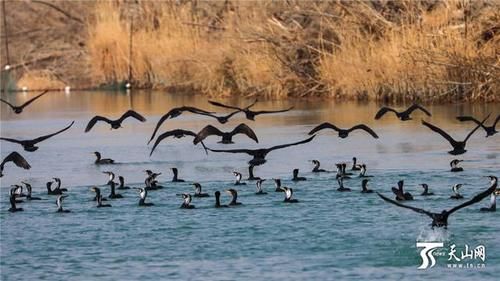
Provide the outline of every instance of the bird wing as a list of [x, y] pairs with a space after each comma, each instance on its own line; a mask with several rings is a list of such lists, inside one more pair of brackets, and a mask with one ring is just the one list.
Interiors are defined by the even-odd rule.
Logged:
[[176, 110], [178, 110], [178, 108], [174, 108], [162, 116], [157, 123], [152, 135], [149, 141], [148, 140], [148, 144], [153, 140], [156, 134], [160, 127], [163, 123], [166, 120], [171, 117], [172, 113]]
[[0, 98], [0, 102], [1, 101], [5, 103], [11, 107], [12, 108], [16, 107], [10, 103], [9, 102], [5, 100]]
[[407, 114], [410, 114], [417, 109], [418, 109], [424, 112], [426, 115], [431, 116], [431, 114], [428, 110], [421, 106], [417, 104], [413, 104], [413, 105], [409, 107], [406, 111]]
[[243, 109], [238, 107], [233, 106], [225, 105], [221, 103], [213, 101], [207, 101], [211, 104], [215, 106], [222, 107], [226, 108], [233, 109], [241, 111], [243, 111]]
[[146, 120], [143, 116], [133, 110], [129, 110], [123, 114], [119, 119], [119, 121], [120, 123], [124, 121], [126, 118], [131, 117], [132, 117], [142, 122], [145, 122]]
[[19, 140], [8, 138], [6, 138], [0, 137], [0, 140], [2, 140], [15, 143], [20, 144], [22, 145], [23, 143], [24, 142]]
[[177, 110], [184, 111], [188, 111], [192, 113], [198, 114], [201, 113], [210, 114], [215, 112], [211, 112], [194, 107], [191, 107], [185, 106], [183, 107], [177, 108]]
[[201, 130], [200, 130], [193, 141], [193, 142], [195, 145], [199, 143], [199, 142], [203, 140], [207, 137], [213, 135], [222, 136], [223, 134], [224, 133], [217, 128], [211, 125], [208, 125]]
[[441, 129], [427, 122], [422, 120], [422, 124], [426, 126], [432, 130], [433, 131], [439, 134], [443, 137], [449, 141], [452, 146], [456, 146], [455, 145], [457, 142], [449, 135]]
[[69, 129], [74, 123], [74, 121], [72, 121], [71, 124], [64, 128], [59, 131], [56, 132], [51, 134], [39, 137], [33, 140], [34, 143], [37, 143], [45, 140], [51, 137], [61, 133]]
[[293, 143], [286, 144], [280, 145], [275, 146], [267, 149], [267, 152], [271, 152], [269, 151], [285, 148], [291, 146], [299, 145], [302, 144], [310, 142], [316, 135], [313, 135], [307, 139]]
[[243, 123], [241, 123], [234, 129], [229, 133], [232, 135], [240, 134], [244, 134], [246, 135], [257, 143], [258, 143], [258, 139], [255, 133], [250, 127]]
[[177, 129], [175, 130], [168, 131], [160, 135], [159, 136], [156, 140], [152, 149], [150, 153], [150, 157], [152, 155], [155, 149], [162, 140], [168, 137], [182, 134], [184, 135], [188, 135], [195, 136], [197, 135], [193, 132], [185, 130]]
[[341, 129], [332, 124], [327, 122], [325, 122], [321, 124], [312, 129], [308, 134], [311, 135], [315, 134], [317, 132], [324, 129], [332, 129], [338, 132]]
[[497, 127], [496, 126], [496, 125], [500, 119], [500, 114], [499, 114], [496, 119], [494, 123], [493, 124], [493, 128]]
[[247, 110], [255, 105], [258, 101], [258, 99], [255, 99], [254, 102], [244, 108], [244, 109], [248, 109]]
[[383, 195], [377, 192], [378, 196], [382, 198], [385, 201], [393, 204], [397, 206], [409, 209], [414, 211], [418, 213], [425, 214], [431, 217], [432, 219], [432, 213], [420, 208], [410, 206], [402, 204]]
[[492, 185], [491, 187], [484, 191], [480, 193], [475, 196], [470, 200], [459, 205], [451, 209], [448, 212], [447, 211], [448, 215], [460, 209], [468, 206], [481, 201], [482, 200], [486, 197], [488, 196], [495, 191], [496, 187], [496, 185]]
[[10, 153], [2, 162], [2, 165], [10, 161], [14, 162], [15, 165], [22, 168], [26, 169], [30, 169], [31, 167], [24, 157], [19, 154], [20, 153], [13, 151], [15, 152]]
[[278, 110], [264, 111], [251, 111], [255, 114], [254, 115], [264, 114], [268, 114], [277, 113], [286, 112], [292, 110], [294, 107], [293, 106], [287, 109]]
[[[205, 149], [214, 152], [218, 152], [235, 153], [245, 153], [253, 156], [254, 152], [258, 150], [242, 149], [232, 149], [228, 150], [216, 149], [211, 149], [205, 146], [204, 147]], [[203, 142], [202, 143], [203, 145]]]
[[456, 119], [462, 122], [471, 121], [477, 124], [480, 124], [481, 122], [473, 117], [471, 116], [457, 116]]
[[109, 124], [112, 122], [108, 118], [100, 116], [96, 116], [92, 118], [87, 125], [85, 132], [89, 132], [98, 121], [103, 121], [108, 123]]
[[377, 139], [378, 137], [378, 136], [372, 129], [367, 126], [363, 124], [359, 124], [355, 126], [354, 126], [348, 130], [350, 132], [354, 130], [355, 130], [359, 129], [364, 130]]
[[387, 107], [383, 107], [376, 113], [375, 120], [376, 120], [380, 119], [383, 115], [389, 111], [394, 112], [395, 114], [399, 113], [397, 111], [391, 108]]
[[487, 117], [482, 120], [483, 121], [479, 123], [467, 136], [464, 140], [464, 142], [468, 142], [467, 141], [480, 127], [484, 127], [484, 122], [489, 118], [489, 114]]
[[20, 106], [19, 107], [23, 108], [27, 106], [37, 99], [39, 98], [48, 92], [48, 90], [43, 91], [41, 94], [40, 94], [29, 100]]

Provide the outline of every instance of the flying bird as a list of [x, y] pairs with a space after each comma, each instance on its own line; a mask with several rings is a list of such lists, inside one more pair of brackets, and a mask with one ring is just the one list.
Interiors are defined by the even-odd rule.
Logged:
[[175, 130], [168, 131], [160, 135], [159, 136], [156, 140], [152, 149], [150, 153], [150, 157], [152, 155], [155, 149], [161, 141], [165, 140], [164, 139], [169, 137], [180, 138], [187, 136], [191, 136], [195, 137], [198, 135], [197, 134], [191, 131], [179, 129], [175, 129]]
[[343, 129], [339, 128], [332, 124], [327, 122], [326, 122], [319, 125], [312, 129], [309, 133], [309, 135], [312, 135], [321, 130], [326, 129], [331, 129], [337, 131], [340, 138], [347, 138], [350, 132], [354, 131], [355, 130], [363, 130], [370, 134], [373, 138], [378, 138], [378, 136], [372, 129], [367, 126], [363, 124], [359, 124], [349, 129]]
[[213, 126], [209, 125], [204, 128], [198, 133], [193, 141], [195, 145], [202, 141], [207, 137], [212, 135], [216, 135], [222, 137], [222, 140], [218, 143], [227, 144], [233, 144], [232, 137], [237, 134], [244, 134], [258, 143], [258, 139], [254, 131], [250, 127], [243, 123], [242, 123], [229, 132], [222, 132], [217, 128]]
[[0, 137], [0, 140], [2, 140], [15, 143], [22, 145], [25, 151], [33, 152], [40, 148], [36, 146], [36, 144], [47, 139], [59, 134], [69, 129], [74, 123], [74, 120], [70, 125], [57, 132], [47, 135], [39, 137], [35, 139], [29, 140], [19, 140], [8, 138], [6, 138]]
[[45, 90], [40, 94], [29, 100], [23, 104], [19, 106], [16, 106], [10, 103], [5, 100], [0, 98], [0, 100], [10, 106], [14, 113], [18, 114], [22, 113], [24, 108], [42, 96], [48, 92], [48, 90]]
[[[483, 124], [478, 120], [473, 117], [469, 116], [460, 116], [456, 117], [457, 119], [458, 120], [462, 122], [471, 121], [479, 125], [484, 129], [486, 133], [486, 137], [492, 136], [499, 132], [496, 130], [496, 126], [498, 122], [500, 119], [500, 114], [499, 114], [496, 119], [492, 126], [486, 126]], [[490, 115], [489, 115], [485, 118], [488, 119]]]
[[397, 117], [402, 121], [413, 120], [410, 116], [411, 113], [417, 109], [418, 109], [425, 113], [426, 115], [431, 116], [431, 113], [423, 107], [417, 104], [414, 104], [404, 111], [399, 112], [392, 108], [388, 107], [382, 107], [376, 114], [375, 119], [377, 120], [381, 118], [384, 114], [390, 111], [390, 112], [394, 112]]
[[115, 120], [111, 120], [105, 117], [100, 116], [96, 116], [91, 119], [88, 124], [85, 130], [85, 132], [89, 132], [98, 121], [103, 121], [107, 123], [111, 126], [111, 129], [117, 129], [121, 128], [121, 124], [126, 118], [131, 117], [132, 117], [142, 122], [145, 122], [146, 120], [143, 116], [136, 112], [132, 110], [129, 110], [123, 114], [119, 119]]
[[13, 151], [15, 152], [12, 152], [1, 162], [0, 167], [0, 177], [4, 176], [3, 175], [4, 165], [9, 162], [12, 162], [17, 166], [21, 168], [28, 169], [32, 168], [31, 167], [24, 157], [19, 154], [20, 153]]
[[247, 119], [250, 120], [254, 121], [255, 120], [255, 116], [262, 114], [268, 114], [285, 112], [289, 111], [294, 108], [293, 107], [293, 106], [287, 109], [270, 111], [253, 111], [249, 109], [254, 106], [256, 104], [257, 100], [256, 99], [253, 103], [243, 108], [221, 104], [221, 103], [213, 101], [209, 101], [209, 103], [215, 106], [233, 109], [244, 112], [246, 116]]
[[216, 119], [220, 124], [224, 124], [228, 122], [230, 118], [234, 116], [236, 114], [242, 111], [238, 110], [237, 110], [229, 114], [220, 116], [217, 116], [211, 113], [199, 113], [197, 114], [208, 116]]
[[479, 129], [481, 125], [487, 119], [485, 119], [471, 131], [463, 141], [457, 141], [454, 139], [448, 134], [441, 129], [433, 125], [422, 120], [422, 124], [426, 126], [446, 139], [450, 143], [453, 148], [453, 150], [447, 152], [452, 155], [458, 155], [463, 154], [468, 150], [465, 150], [466, 143], [469, 138]]
[[475, 196], [470, 200], [455, 207], [449, 210], [444, 210], [440, 213], [435, 213], [419, 208], [402, 204], [394, 200], [388, 198], [377, 192], [378, 195], [384, 200], [397, 206], [413, 210], [414, 211], [429, 216], [432, 220], [431, 227], [443, 227], [446, 229], [448, 225], [448, 219], [451, 214], [463, 208], [473, 204], [479, 202], [494, 192], [497, 186], [497, 178], [493, 176], [489, 176], [491, 183], [490, 187], [486, 190], [480, 193]]
[[315, 134], [309, 138], [298, 142], [280, 145], [274, 146], [270, 148], [252, 149], [239, 149], [225, 150], [211, 149], [207, 147], [202, 143], [205, 149], [214, 152], [237, 153], [245, 153], [253, 156], [253, 159], [248, 162], [248, 164], [256, 166], [264, 164], [266, 161], [265, 159], [266, 155], [272, 151], [279, 149], [286, 148], [286, 147], [298, 145], [310, 142], [315, 136]]

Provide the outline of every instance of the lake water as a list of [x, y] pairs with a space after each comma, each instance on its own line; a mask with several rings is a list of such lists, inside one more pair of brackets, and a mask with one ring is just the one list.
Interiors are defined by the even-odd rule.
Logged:
[[[449, 163], [454, 157], [446, 153], [451, 148], [442, 138], [420, 124], [421, 118], [446, 129], [460, 140], [474, 125], [457, 122], [454, 117], [461, 114], [484, 115], [488, 113], [499, 114], [498, 104], [428, 106], [434, 116], [429, 118], [418, 112], [412, 121], [402, 122], [389, 115], [376, 122], [373, 117], [380, 105], [373, 103], [338, 103], [327, 101], [260, 101], [254, 109], [277, 109], [294, 105], [294, 110], [283, 114], [258, 116], [255, 122], [246, 120], [241, 113], [224, 126], [202, 116], [188, 114], [166, 121], [159, 132], [179, 128], [198, 131], [208, 124], [230, 130], [243, 121], [255, 130], [259, 138], [259, 145], [242, 136], [235, 137], [235, 144], [227, 145], [218, 144], [219, 139], [210, 136], [205, 142], [210, 148], [230, 148], [265, 147], [302, 140], [315, 125], [328, 120], [344, 128], [363, 122], [380, 134], [377, 140], [362, 132], [353, 132], [348, 139], [340, 139], [333, 131], [323, 130], [311, 143], [272, 152], [268, 155], [266, 164], [255, 168], [255, 175], [268, 179], [263, 185], [269, 195], [255, 196], [255, 182], [236, 187], [242, 207], [213, 209], [214, 198], [193, 198], [194, 210], [179, 209], [182, 200], [175, 194], [194, 191], [189, 182], [201, 182], [204, 191], [211, 194], [234, 187], [232, 171], [241, 171], [247, 178], [247, 161], [252, 158], [245, 154], [213, 153], [205, 154], [201, 146], [192, 146], [192, 138], [166, 139], [150, 158], [147, 142], [159, 117], [173, 107], [188, 105], [219, 112], [228, 112], [209, 105], [206, 97], [182, 96], [156, 92], [115, 93], [111, 92], [53, 92], [37, 100], [20, 115], [13, 114], [6, 105], [1, 104], [1, 133], [3, 137], [32, 138], [59, 130], [75, 119], [75, 124], [70, 130], [40, 144], [40, 150], [31, 153], [12, 143], [1, 142], [1, 159], [12, 151], [19, 151], [33, 167], [28, 172], [7, 163], [1, 183], [1, 280], [159, 280], [171, 279], [190, 280], [311, 280], [410, 279], [439, 278], [443, 280], [497, 280], [500, 269], [499, 221], [497, 213], [481, 213], [477, 210], [488, 205], [489, 199], [464, 209], [451, 216], [448, 230], [430, 231], [428, 217], [385, 203], [374, 194], [359, 194], [361, 179], [355, 178], [344, 181], [354, 192], [338, 192], [334, 173], [312, 174], [310, 160], [319, 159], [324, 169], [333, 170], [337, 162], [350, 162], [353, 155], [367, 165], [371, 177], [370, 188], [393, 197], [390, 189], [401, 179], [405, 179], [405, 187], [416, 199], [409, 204], [435, 211], [451, 208], [459, 203], [449, 199], [452, 184], [463, 183], [462, 193], [467, 199], [489, 186], [487, 175], [500, 176], [500, 143], [497, 136], [487, 138], [481, 129], [467, 143], [468, 152], [456, 158], [464, 159], [462, 173], [449, 173]], [[107, 176], [100, 172], [108, 170], [124, 176], [128, 185], [139, 188], [144, 185], [145, 169], [161, 172], [160, 181], [167, 188], [149, 192], [148, 201], [156, 203], [152, 208], [137, 207], [139, 196], [136, 190], [119, 190], [125, 199], [111, 200], [112, 208], [96, 208], [90, 186], [97, 185], [108, 195]], [[146, 124], [131, 119], [124, 121], [122, 129], [110, 131], [108, 126], [98, 123], [90, 133], [83, 133], [87, 122], [96, 114], [117, 118], [130, 107], [147, 117]], [[33, 185], [33, 195], [45, 200], [19, 204], [25, 212], [9, 213], [8, 186], [27, 180]], [[455, 243], [458, 257], [467, 244], [471, 249], [483, 244], [486, 250], [486, 260], [466, 259], [455, 264], [484, 263], [484, 268], [447, 268], [449, 249]], [[422, 262], [416, 240], [445, 242], [435, 267], [425, 270], [417, 269]], [[58, 176], [69, 191], [63, 206], [72, 213], [56, 213], [55, 196], [46, 195], [45, 183]], [[299, 204], [283, 204], [283, 193], [275, 193], [272, 178], [281, 178], [284, 185], [292, 187]], [[93, 150], [118, 161], [116, 165], [94, 165]], [[35, 95], [18, 93], [2, 96], [19, 104]], [[298, 168], [308, 181], [294, 183], [290, 181], [292, 168]], [[170, 183], [172, 167], [177, 167], [186, 183]], [[423, 197], [418, 183], [428, 183], [435, 196]], [[252, 100], [227, 99], [222, 102], [240, 105], [249, 104]], [[223, 191], [222, 201], [227, 204], [231, 198]]]

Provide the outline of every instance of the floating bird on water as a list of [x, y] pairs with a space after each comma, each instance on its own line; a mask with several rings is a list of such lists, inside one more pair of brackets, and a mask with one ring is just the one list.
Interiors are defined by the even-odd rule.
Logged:
[[24, 184], [27, 190], [26, 199], [29, 200], [41, 200], [41, 198], [37, 197], [33, 197], [32, 194], [32, 187], [29, 183], [23, 182], [21, 183]]
[[[450, 143], [454, 150], [448, 151], [449, 154], [454, 155], [458, 155], [462, 154], [466, 152], [465, 148], [467, 140], [469, 139], [480, 126], [480, 125], [476, 126], [467, 136], [463, 141], [457, 141], [454, 139], [448, 134], [441, 129], [431, 124], [424, 121], [422, 121], [422, 124], [426, 126], [446, 139]], [[484, 122], [486, 119], [482, 121]]]
[[116, 183], [113, 181], [112, 181], [109, 183], [110, 187], [110, 195], [107, 197], [111, 199], [116, 199], [123, 198], [123, 195], [119, 194], [117, 194], [115, 193], [115, 189]]
[[222, 104], [217, 102], [211, 101], [209, 101], [209, 103], [215, 106], [233, 109], [244, 112], [246, 116], [247, 119], [250, 120], [254, 121], [255, 120], [255, 116], [262, 114], [267, 114], [280, 113], [289, 111], [294, 108], [293, 107], [293, 106], [287, 109], [270, 111], [254, 111], [250, 110], [250, 107], [253, 107], [257, 101], [256, 99], [252, 104], [246, 107], [242, 108]]
[[480, 211], [485, 212], [496, 212], [496, 196], [497, 196], [496, 192], [492, 192], [490, 196], [490, 206], [488, 207], [484, 207], [480, 208]]
[[61, 188], [61, 179], [59, 178], [53, 178], [54, 180], [57, 184], [56, 188], [55, 189], [55, 190], [59, 190], [63, 192], [67, 192], [69, 190], [65, 188]]
[[337, 180], [339, 178], [349, 179], [350, 177], [348, 176], [353, 174], [351, 173], [347, 173], [346, 170], [346, 164], [344, 163], [338, 163], [336, 164], [337, 172], [336, 176]]
[[237, 191], [234, 189], [229, 189], [225, 191], [230, 194], [232, 197], [231, 202], [230, 200], [229, 206], [243, 205], [241, 204], [243, 203], [237, 202]]
[[274, 146], [270, 148], [254, 149], [240, 149], [224, 150], [212, 149], [205, 147], [208, 150], [214, 152], [238, 153], [245, 153], [253, 156], [253, 159], [248, 162], [249, 164], [257, 166], [266, 163], [265, 156], [272, 151], [279, 149], [286, 148], [286, 147], [298, 145], [310, 142], [315, 136], [315, 134], [309, 138], [298, 142], [281, 145]]
[[[22, 186], [18, 185], [11, 185], [11, 187], [10, 192], [13, 193], [15, 198], [21, 197], [20, 195], [22, 192]], [[21, 203], [24, 201], [22, 200], [17, 200], [17, 198], [15, 203]]]
[[284, 202], [287, 203], [296, 203], [300, 202], [296, 199], [294, 199], [292, 198], [293, 194], [293, 189], [291, 188], [286, 187], [282, 187], [284, 191], [285, 197]]
[[431, 113], [423, 107], [417, 104], [414, 104], [404, 111], [400, 112], [388, 107], [382, 107], [376, 114], [375, 119], [377, 120], [381, 118], [384, 114], [390, 111], [390, 112], [394, 112], [397, 117], [402, 121], [413, 120], [410, 116], [411, 113], [417, 109], [418, 109], [425, 113], [426, 115], [431, 116]]
[[344, 192], [349, 192], [352, 190], [349, 188], [345, 188], [343, 184], [344, 177], [340, 177], [338, 178], [337, 179], [339, 185], [339, 189], [338, 187], [337, 191]]
[[322, 169], [320, 169], [320, 165], [321, 165], [319, 161], [317, 160], [311, 160], [311, 162], [315, 165], [312, 171], [312, 172], [316, 173], [323, 172], [327, 172], [326, 170]]
[[148, 206], [152, 206], [155, 204], [150, 202], [145, 202], [148, 193], [146, 188], [136, 188], [139, 192], [140, 197], [139, 204], [137, 205], [146, 207]]
[[472, 199], [449, 210], [444, 210], [440, 213], [435, 213], [431, 212], [418, 208], [402, 204], [398, 202], [388, 198], [379, 193], [377, 193], [381, 198], [387, 202], [391, 203], [400, 207], [407, 208], [419, 213], [428, 215], [432, 220], [431, 228], [438, 227], [443, 227], [446, 229], [448, 225], [448, 219], [451, 214], [463, 208], [473, 204], [479, 202], [489, 195], [494, 192], [497, 186], [497, 178], [493, 176], [488, 176], [491, 180], [491, 186], [486, 190], [476, 195]]
[[195, 190], [194, 197], [210, 197], [208, 193], [202, 193], [202, 188], [201, 184], [197, 183], [192, 183], [193, 187], [194, 185]]
[[178, 178], [178, 169], [174, 167], [172, 168], [171, 169], [173, 173], [173, 177], [172, 182], [185, 182], [185, 180], [181, 179]]
[[30, 169], [31, 167], [24, 157], [19, 154], [20, 153], [13, 151], [15, 152], [11, 152], [6, 158], [4, 158], [0, 165], [0, 177], [3, 177], [3, 172], [5, 164], [9, 162], [12, 162], [18, 167], [26, 169]]
[[114, 182], [115, 176], [116, 175], [112, 172], [108, 171], [104, 171], [101, 173], [107, 174], [109, 177], [109, 179], [107, 183], [105, 184], [110, 185], [112, 181], [113, 182]]
[[424, 183], [422, 184], [421, 185], [424, 190], [422, 194], [421, 192], [421, 196], [430, 196], [435, 194], [433, 193], [428, 191], [428, 185]]
[[455, 159], [450, 162], [450, 164], [451, 170], [449, 171], [454, 172], [462, 172], [463, 170], [463, 168], [462, 167], [458, 167], [458, 164], [464, 160], [461, 160]]
[[361, 166], [361, 164], [357, 164], [357, 159], [358, 158], [354, 157], [351, 159], [353, 160], [353, 164], [352, 165], [351, 170], [356, 171], [362, 170], [361, 169], [362, 164]]
[[129, 186], [125, 186], [124, 179], [124, 177], [122, 176], [117, 177], [119, 178], [119, 183], [120, 183], [118, 187], [116, 188], [120, 190], [130, 189], [130, 187]]
[[361, 193], [373, 193], [373, 190], [367, 188], [369, 187], [367, 187], [369, 179], [363, 179], [361, 185], [362, 185], [362, 189]]
[[96, 116], [91, 119], [87, 125], [85, 132], [89, 132], [98, 121], [103, 121], [107, 123], [111, 126], [111, 129], [118, 129], [122, 127], [121, 124], [126, 118], [131, 117], [136, 119], [142, 122], [145, 122], [146, 120], [143, 116], [136, 112], [132, 110], [129, 110], [123, 114], [120, 118], [115, 120], [111, 120], [105, 117], [100, 116]]
[[74, 120], [70, 125], [59, 131], [52, 134], [47, 135], [39, 137], [35, 139], [29, 140], [18, 140], [9, 138], [5, 138], [1, 137], [0, 140], [2, 140], [15, 143], [22, 145], [25, 151], [33, 152], [40, 148], [36, 146], [36, 144], [47, 139], [59, 134], [69, 129], [74, 123]]
[[195, 206], [190, 204], [192, 200], [192, 196], [189, 194], [185, 193], [183, 194], [179, 194], [182, 196], [183, 200], [183, 202], [180, 208], [185, 209], [194, 209], [195, 207]]
[[234, 183], [234, 185], [246, 185], [246, 183], [242, 182], [241, 183], [242, 178], [242, 174], [236, 171], [233, 171], [233, 175], [237, 178], [236, 179]]
[[465, 198], [459, 193], [459, 189], [461, 188], [463, 184], [455, 184], [454, 186], [453, 184], [452, 191], [453, 191], [453, 195], [450, 196], [450, 199], [461, 199]]
[[148, 143], [149, 144], [154, 138], [161, 125], [168, 119], [172, 119], [177, 117], [181, 115], [184, 111], [190, 112], [195, 114], [199, 114], [203, 113], [205, 114], [209, 114], [213, 113], [193, 107], [189, 107], [183, 106], [184, 107], [179, 107], [171, 109], [171, 110], [161, 117], [157, 123], [153, 133]]
[[275, 192], [284, 192], [284, 191], [281, 186], [281, 180], [279, 179], [274, 179], [275, 187]]
[[360, 172], [359, 177], [365, 177], [363, 178], [370, 177], [374, 177], [370, 175], [366, 175], [367, 170], [366, 165], [367, 164], [361, 164], [361, 168]]
[[215, 191], [214, 196], [215, 194], [215, 208], [229, 207], [226, 205], [221, 205], [220, 202], [220, 198], [221, 194], [220, 191]]
[[218, 143], [226, 144], [230, 144], [234, 143], [231, 138], [237, 134], [242, 134], [246, 135], [257, 143], [258, 143], [258, 139], [254, 131], [250, 127], [243, 123], [242, 123], [229, 132], [222, 132], [217, 128], [213, 126], [209, 125], [205, 127], [198, 133], [193, 141], [195, 145], [202, 141], [207, 137], [212, 135], [216, 135], [222, 137], [222, 140]]
[[292, 181], [305, 181], [308, 180], [304, 177], [299, 177], [298, 175], [299, 173], [299, 169], [294, 169], [293, 172], [293, 176]]
[[262, 183], [266, 180], [264, 179], [259, 179], [258, 181], [257, 179], [256, 186], [256, 193], [254, 194], [259, 195], [264, 195], [268, 193], [264, 191], [263, 191], [262, 187]]
[[67, 197], [67, 195], [59, 195], [56, 200], [57, 210], [58, 213], [67, 213], [71, 211], [69, 210], [64, 210], [63, 207], [63, 203], [62, 205], [63, 199]]
[[106, 164], [113, 164], [116, 162], [112, 159], [108, 158], [100, 158], [102, 157], [100, 152], [95, 151], [94, 153], [96, 157], [96, 159], [94, 163], [99, 165]]
[[198, 135], [197, 134], [191, 131], [179, 129], [175, 129], [175, 130], [168, 131], [160, 135], [159, 136], [156, 140], [151, 150], [150, 155], [151, 156], [158, 145], [161, 141], [168, 137], [183, 138], [181, 137], [190, 136], [196, 137]]
[[23, 104], [19, 106], [14, 105], [10, 103], [5, 100], [0, 98], [0, 102], [1, 101], [10, 106], [14, 113], [19, 114], [23, 112], [23, 109], [34, 101], [42, 96], [48, 92], [48, 90], [46, 90], [42, 92], [42, 93], [27, 101]]
[[248, 170], [249, 176], [247, 180], [251, 180], [250, 181], [254, 180], [258, 180], [262, 179], [259, 177], [255, 177], [253, 173], [254, 165], [252, 165], [250, 164], [248, 168]]
[[11, 207], [10, 207], [8, 211], [12, 212], [23, 211], [23, 208], [17, 208], [16, 204], [16, 200], [15, 189], [18, 187], [12, 187], [9, 194], [9, 199]]
[[56, 189], [52, 190], [51, 187], [53, 183], [52, 181], [46, 183], [47, 193], [49, 195], [61, 195], [63, 193], [60, 189]]
[[[478, 120], [470, 116], [458, 116], [457, 119], [462, 122], [467, 121], [471, 121], [477, 124], [482, 127], [485, 131], [486, 133], [486, 137], [492, 136], [499, 132], [496, 130], [496, 126], [498, 122], [500, 119], [500, 114], [499, 114], [496, 119], [492, 126], [486, 126], [481, 122]], [[490, 115], [489, 114], [486, 118], [486, 120], [488, 119]]]
[[338, 132], [338, 136], [341, 138], [347, 138], [350, 132], [354, 131], [355, 130], [363, 130], [370, 134], [373, 138], [378, 138], [378, 136], [372, 129], [367, 126], [363, 124], [359, 124], [349, 129], [343, 129], [339, 128], [332, 124], [327, 122], [326, 122], [319, 125], [312, 129], [309, 133], [309, 135], [312, 135], [321, 130], [326, 129], [332, 129]]
[[399, 201], [406, 201], [413, 200], [413, 196], [408, 192], [404, 192], [403, 185], [404, 187], [404, 182], [405, 181], [402, 180], [398, 181], [398, 188], [394, 187], [392, 187], [392, 192], [396, 195], [395, 199]]
[[101, 192], [99, 188], [94, 186], [94, 187], [91, 188], [92, 191], [96, 193], [95, 200], [96, 202], [97, 200], [97, 208], [106, 207], [111, 207], [111, 205], [109, 204], [103, 204], [104, 199], [101, 194]]

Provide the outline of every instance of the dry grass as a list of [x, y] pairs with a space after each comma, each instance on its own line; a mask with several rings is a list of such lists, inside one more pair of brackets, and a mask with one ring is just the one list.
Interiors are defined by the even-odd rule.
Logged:
[[[102, 1], [95, 5], [95, 18], [89, 22], [87, 46], [91, 68], [90, 75], [95, 84], [128, 80], [129, 50], [129, 18], [135, 18], [132, 57], [132, 79], [137, 86], [157, 88], [174, 86], [191, 88], [212, 96], [224, 97], [257, 95], [278, 98], [290, 96], [314, 96], [356, 99], [397, 100], [499, 100], [499, 35], [500, 10], [496, 1], [449, 1], [442, 3], [434, 1], [324, 2], [295, 1], [283, 2], [180, 2], [143, 2], [139, 5], [116, 1]], [[493, 30], [491, 38], [487, 38], [488, 29]]]
[[26, 87], [31, 90], [40, 89], [63, 89], [66, 85], [56, 77], [49, 71], [31, 71], [29, 72], [25, 72], [21, 78], [17, 82], [18, 88], [22, 88]]

